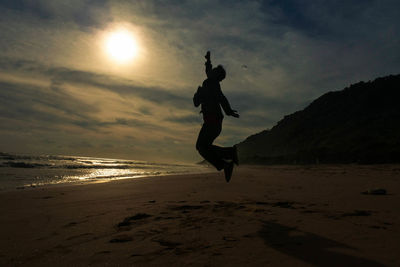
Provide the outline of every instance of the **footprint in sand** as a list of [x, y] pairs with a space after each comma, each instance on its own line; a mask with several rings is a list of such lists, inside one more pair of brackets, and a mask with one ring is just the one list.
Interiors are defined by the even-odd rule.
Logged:
[[127, 235], [120, 235], [118, 236], [117, 236], [109, 241], [111, 243], [123, 243], [133, 241], [133, 238], [131, 236]]
[[92, 233], [84, 233], [82, 234], [81, 234], [73, 236], [67, 238], [66, 240], [73, 240], [79, 238], [86, 237], [94, 234]]
[[370, 211], [362, 210], [356, 210], [353, 212], [348, 213], [344, 213], [340, 216], [344, 217], [355, 216], [370, 216], [372, 213]]
[[293, 206], [294, 202], [285, 201], [283, 202], [279, 201], [281, 202], [276, 202], [271, 205], [274, 207], [278, 207], [285, 208], [296, 209]]
[[98, 255], [109, 254], [112, 252], [110, 251], [100, 251], [96, 253], [93, 255]]
[[77, 225], [79, 223], [75, 222], [71, 222], [63, 226], [66, 227], [72, 227]]
[[116, 227], [118, 228], [118, 230], [124, 231], [128, 231], [131, 229], [131, 225], [135, 223], [136, 221], [140, 221], [147, 218], [153, 216], [145, 213], [138, 213], [135, 215], [130, 217], [126, 217], [122, 222], [118, 223]]
[[172, 249], [178, 246], [182, 245], [182, 243], [177, 242], [169, 241], [162, 239], [154, 239], [151, 241], [156, 242], [157, 242], [162, 246], [169, 247], [167, 248]]

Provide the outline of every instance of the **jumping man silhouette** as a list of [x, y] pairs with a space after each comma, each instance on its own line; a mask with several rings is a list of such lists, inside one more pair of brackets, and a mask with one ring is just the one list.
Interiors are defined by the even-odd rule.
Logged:
[[201, 104], [201, 112], [203, 115], [203, 124], [196, 143], [196, 148], [202, 157], [214, 166], [218, 170], [224, 170], [226, 182], [229, 182], [232, 175], [234, 163], [237, 165], [239, 164], [236, 146], [230, 147], [220, 147], [213, 144], [214, 140], [218, 137], [222, 129], [223, 114], [221, 110], [221, 105], [226, 115], [239, 118], [237, 111], [232, 109], [227, 99], [221, 91], [220, 82], [225, 78], [226, 73], [223, 67], [219, 64], [216, 68], [212, 68], [209, 50], [206, 55], [205, 71], [207, 76], [207, 78], [198, 89], [193, 98], [194, 105], [197, 107]]

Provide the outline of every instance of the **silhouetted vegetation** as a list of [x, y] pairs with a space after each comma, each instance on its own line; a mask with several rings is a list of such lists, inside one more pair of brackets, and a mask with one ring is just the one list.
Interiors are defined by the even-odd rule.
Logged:
[[240, 160], [245, 163], [264, 164], [298, 164], [321, 163], [359, 163], [363, 164], [380, 163], [400, 163], [400, 75], [392, 75], [367, 82], [360, 82], [340, 91], [326, 93], [314, 101], [303, 110], [294, 113], [285, 117], [280, 121], [272, 129], [263, 131], [249, 137], [238, 145], [240, 153]]

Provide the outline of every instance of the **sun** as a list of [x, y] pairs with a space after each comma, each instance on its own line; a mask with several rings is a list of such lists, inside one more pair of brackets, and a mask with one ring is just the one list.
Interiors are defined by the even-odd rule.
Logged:
[[106, 50], [109, 56], [114, 60], [119, 63], [127, 63], [133, 60], [137, 56], [138, 52], [138, 45], [132, 33], [126, 30], [117, 30], [110, 33], [109, 34], [106, 39]]

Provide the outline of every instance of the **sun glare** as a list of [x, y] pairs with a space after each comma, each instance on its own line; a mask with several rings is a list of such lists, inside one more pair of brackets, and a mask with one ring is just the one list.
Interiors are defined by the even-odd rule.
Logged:
[[111, 58], [119, 63], [127, 63], [133, 60], [137, 56], [138, 50], [138, 46], [136, 41], [132, 33], [126, 30], [119, 30], [110, 33], [106, 40], [106, 49], [108, 54]]

